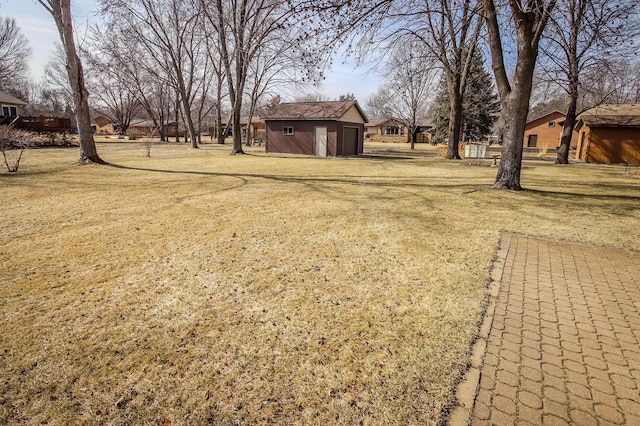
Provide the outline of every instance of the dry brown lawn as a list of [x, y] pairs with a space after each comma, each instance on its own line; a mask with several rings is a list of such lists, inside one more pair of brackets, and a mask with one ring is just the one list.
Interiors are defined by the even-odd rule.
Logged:
[[99, 153], [113, 166], [77, 166], [78, 149], [47, 149], [27, 151], [18, 174], [0, 173], [0, 319], [0, 424], [101, 424], [275, 424], [414, 425], [443, 422], [482, 314], [492, 258], [502, 230], [640, 250], [640, 179], [629, 178], [620, 167], [581, 165], [558, 167], [546, 162], [526, 162], [522, 180], [527, 192], [502, 192], [488, 189], [497, 169], [467, 161], [452, 162], [436, 158], [399, 156], [334, 159], [265, 155], [260, 148], [248, 148], [252, 155], [229, 157], [230, 146], [205, 145], [197, 151], [173, 144], [155, 145], [148, 159], [141, 143], [99, 143]]

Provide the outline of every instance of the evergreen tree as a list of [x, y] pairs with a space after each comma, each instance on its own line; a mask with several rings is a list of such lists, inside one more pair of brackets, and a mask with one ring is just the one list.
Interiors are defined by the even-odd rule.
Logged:
[[[499, 100], [493, 89], [493, 82], [491, 76], [484, 67], [484, 59], [482, 53], [479, 49], [475, 49], [473, 54], [463, 101], [462, 140], [469, 140], [478, 141], [483, 139], [491, 133], [491, 128], [497, 119], [500, 108]], [[449, 111], [449, 97], [445, 81], [443, 81], [432, 108], [432, 143], [446, 143], [448, 139]]]
[[432, 136], [430, 143], [435, 144], [447, 143], [448, 141], [450, 106], [449, 96], [446, 81], [443, 77], [439, 86], [439, 90], [432, 106], [431, 112], [432, 118], [432, 126], [431, 130]]
[[356, 101], [356, 97], [354, 93], [347, 92], [346, 94], [342, 94], [340, 95], [338, 100], [341, 101]]

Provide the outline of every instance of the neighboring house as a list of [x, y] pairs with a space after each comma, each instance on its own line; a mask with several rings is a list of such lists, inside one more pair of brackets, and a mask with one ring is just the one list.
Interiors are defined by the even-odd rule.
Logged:
[[115, 129], [113, 124], [110, 119], [103, 115], [98, 115], [100, 116], [95, 117], [93, 121], [92, 127], [95, 127], [95, 134], [102, 135], [115, 135]]
[[160, 133], [152, 120], [135, 119], [130, 122], [127, 132], [130, 135], [139, 136], [146, 135], [151, 136], [155, 136]]
[[417, 131], [416, 138], [416, 143], [426, 143], [430, 142], [433, 136], [431, 132], [432, 126], [431, 120], [425, 119], [419, 121], [417, 126], [416, 133]]
[[607, 104], [590, 109], [579, 115], [575, 130], [577, 138], [576, 158], [585, 162], [615, 164], [629, 164], [640, 165], [640, 104]]
[[385, 142], [407, 142], [409, 131], [408, 127], [402, 120], [393, 118], [375, 119], [365, 124], [367, 136], [367, 138], [371, 138], [372, 141]]
[[367, 121], [366, 116], [356, 101], [330, 101], [326, 102], [309, 102], [283, 103], [262, 112], [261, 117], [265, 120], [266, 132], [266, 152], [271, 153], [288, 153], [321, 156], [346, 156], [357, 155], [363, 153], [364, 125]]
[[260, 117], [256, 116], [251, 117], [250, 121], [248, 116], [242, 116], [240, 121], [242, 132], [241, 136], [243, 140], [247, 140], [247, 136], [250, 138], [260, 139], [265, 137], [265, 122]]
[[[153, 120], [132, 120], [127, 131], [128, 134], [135, 136], [159, 136], [159, 130], [154, 124]], [[165, 137], [175, 137], [176, 133], [176, 127], [175, 122], [165, 123], [163, 127], [163, 133]], [[183, 138], [186, 134], [187, 130], [181, 127], [178, 127], [178, 135]]]
[[20, 114], [20, 109], [26, 105], [26, 102], [4, 92], [0, 92], [0, 109], [1, 107], [0, 116], [0, 122], [3, 124], [9, 124], [10, 117], [16, 117]]
[[[391, 118], [377, 119], [365, 124], [366, 138], [376, 142], [411, 142], [410, 131], [410, 126], [401, 119]], [[432, 126], [429, 120], [421, 120], [417, 122], [416, 135], [416, 143], [422, 143], [429, 142], [432, 136], [430, 132]]]
[[71, 131], [71, 119], [51, 114], [44, 115], [37, 112], [32, 112], [32, 116], [27, 116], [21, 115], [21, 110], [27, 103], [4, 92], [0, 92], [0, 103], [1, 109], [0, 120], [0, 124], [10, 124], [20, 129], [42, 133], [62, 133]]
[[[555, 149], [559, 146], [566, 115], [558, 111], [555, 111], [529, 121], [526, 123], [524, 137], [524, 148], [535, 148], [543, 150], [548, 150]], [[576, 147], [572, 142], [572, 148]]]

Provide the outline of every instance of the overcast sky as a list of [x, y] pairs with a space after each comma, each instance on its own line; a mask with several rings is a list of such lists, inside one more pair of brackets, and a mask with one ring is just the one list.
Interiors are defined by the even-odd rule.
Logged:
[[[15, 19], [23, 34], [29, 39], [32, 52], [29, 64], [33, 78], [37, 80], [42, 79], [44, 67], [47, 62], [54, 47], [54, 43], [59, 42], [59, 37], [51, 16], [34, 0], [0, 0], [0, 16], [7, 16]], [[342, 58], [336, 58], [331, 71], [327, 73], [327, 77], [323, 85], [318, 91], [332, 100], [346, 93], [354, 93], [361, 106], [365, 106], [365, 101], [368, 96], [375, 91], [379, 82], [370, 72], [368, 76], [365, 70], [355, 69], [352, 60], [344, 64]], [[89, 23], [98, 21], [97, 8], [93, 0], [71, 0], [76, 37], [81, 43], [87, 31]], [[285, 98], [294, 96], [294, 94], [288, 94]]]

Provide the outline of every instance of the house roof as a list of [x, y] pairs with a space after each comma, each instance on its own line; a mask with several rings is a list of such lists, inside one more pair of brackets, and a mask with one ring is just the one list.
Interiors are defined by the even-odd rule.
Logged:
[[380, 119], [375, 119], [365, 124], [368, 127], [379, 127], [385, 125], [405, 125], [404, 121], [400, 119], [394, 118], [378, 118]]
[[533, 122], [550, 116], [555, 114], [559, 114], [560, 115], [564, 118], [566, 118], [566, 114], [563, 113], [557, 110], [551, 112], [543, 114], [533, 118], [533, 119], [528, 120], [526, 124], [529, 124]]
[[94, 118], [94, 122], [99, 126], [102, 127], [107, 125], [111, 123], [111, 120], [107, 117], [103, 115], [99, 115]]
[[249, 117], [250, 116], [241, 116], [240, 119], [240, 124], [242, 125], [246, 125], [250, 122], [252, 124], [256, 124], [264, 121], [261, 118], [261, 117], [253, 115], [250, 120]]
[[586, 125], [590, 127], [640, 127], [640, 104], [604, 104], [597, 107], [589, 109], [578, 116], [578, 126]]
[[26, 105], [27, 103], [9, 94], [0, 91], [0, 103], [8, 104], [21, 105]]
[[153, 128], [156, 126], [153, 120], [143, 119], [132, 119], [130, 123], [130, 127], [146, 127]]
[[[398, 125], [409, 126], [409, 124], [404, 120], [396, 118], [383, 118], [381, 119], [374, 119], [366, 123], [364, 127], [379, 127], [387, 125]], [[431, 119], [421, 119], [417, 121], [416, 125], [424, 128], [428, 127], [432, 127], [432, 123]]]
[[354, 105], [366, 123], [366, 116], [356, 101], [325, 101], [323, 102], [304, 102], [282, 103], [273, 108], [262, 111], [261, 117], [265, 120], [338, 120], [344, 116]]

